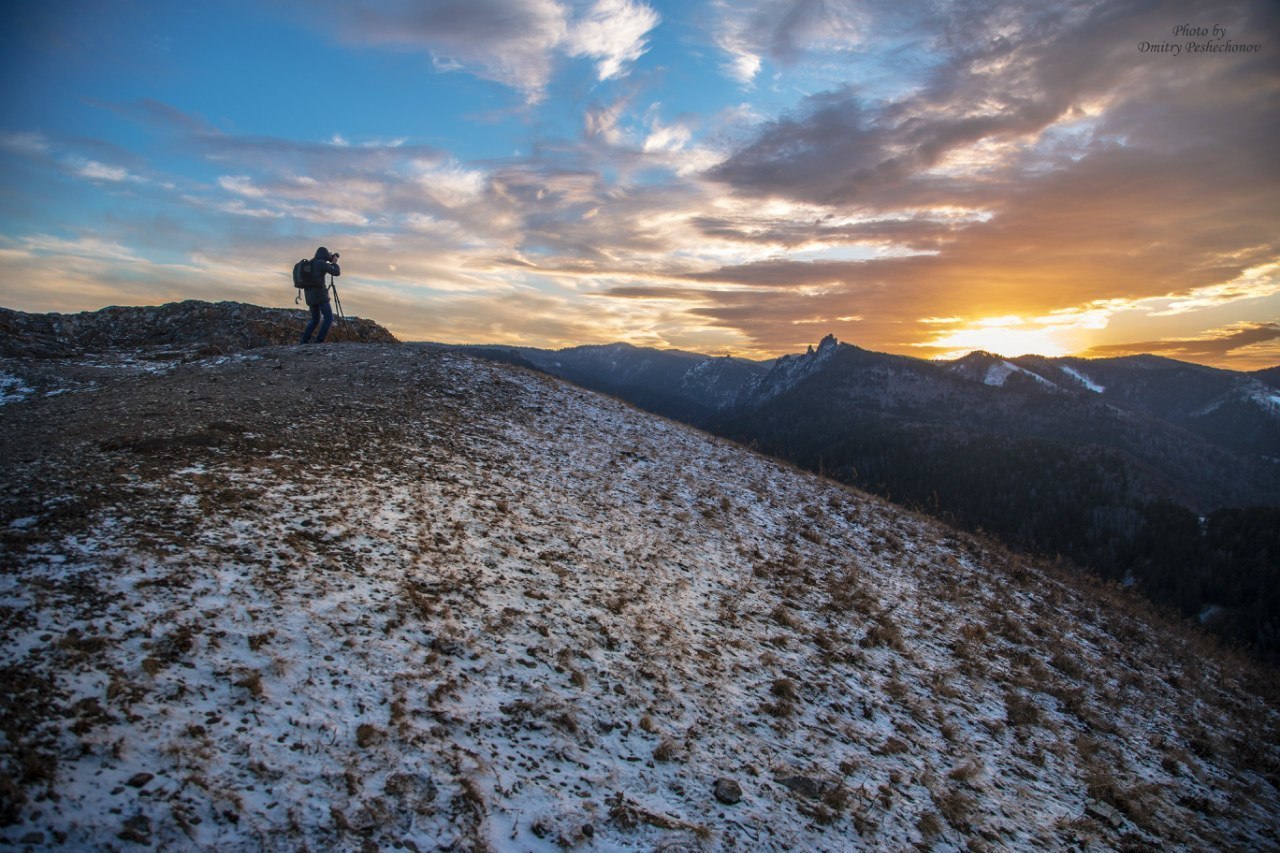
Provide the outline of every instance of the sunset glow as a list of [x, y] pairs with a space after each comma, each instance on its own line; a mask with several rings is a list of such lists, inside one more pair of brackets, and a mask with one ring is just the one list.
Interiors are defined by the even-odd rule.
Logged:
[[[613, 342], [768, 357], [801, 350], [827, 333], [868, 348], [936, 359], [970, 351], [1104, 356], [1146, 352], [1244, 370], [1280, 364], [1280, 160], [1280, 8], [1267, 0], [1149, 3], [1119, 0], [936, 5], [778, 0], [489, 0], [473, 3], [320, 0], [316, 3], [118, 4], [85, 1], [9, 8], [0, 133], [0, 306], [35, 311], [73, 311], [194, 298], [292, 306], [291, 263], [322, 244], [343, 252], [343, 305], [409, 339], [550, 346]], [[1172, 30], [1190, 24], [1215, 28], [1251, 52], [1144, 54], [1140, 43], [1189, 41]]]
[[981, 350], [1008, 357], [1032, 354], [1047, 356], [1067, 355], [1081, 348], [1077, 342], [1070, 339], [1071, 328], [1038, 325], [1017, 317], [985, 318], [984, 319], [961, 325], [921, 345], [934, 349], [947, 349], [940, 357], [946, 359], [959, 357], [971, 351]]

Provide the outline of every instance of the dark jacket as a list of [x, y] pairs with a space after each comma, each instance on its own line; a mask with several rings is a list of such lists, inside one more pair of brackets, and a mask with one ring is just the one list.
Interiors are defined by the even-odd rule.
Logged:
[[341, 276], [339, 265], [331, 260], [331, 255], [326, 248], [320, 247], [311, 262], [311, 274], [314, 285], [304, 288], [305, 303], [309, 306], [315, 306], [325, 304], [330, 302], [325, 275]]

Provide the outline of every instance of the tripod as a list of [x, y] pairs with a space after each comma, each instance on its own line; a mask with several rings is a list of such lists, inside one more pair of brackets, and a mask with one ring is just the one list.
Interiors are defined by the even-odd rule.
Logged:
[[344, 325], [349, 325], [343, 311], [341, 302], [336, 287], [336, 282], [332, 281], [334, 277], [330, 276], [329, 290], [332, 292], [334, 302], [338, 310], [339, 319], [343, 322]]

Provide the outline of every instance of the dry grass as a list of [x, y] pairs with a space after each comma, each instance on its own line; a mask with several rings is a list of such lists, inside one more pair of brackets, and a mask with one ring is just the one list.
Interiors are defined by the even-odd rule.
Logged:
[[873, 623], [860, 643], [861, 647], [868, 648], [884, 646], [898, 652], [905, 651], [905, 643], [899, 627], [891, 618], [893, 608], [875, 615]]
[[780, 604], [773, 610], [770, 617], [773, 621], [780, 626], [795, 630], [805, 627], [805, 622], [784, 605]]
[[264, 692], [261, 675], [256, 671], [250, 671], [234, 682], [235, 685], [244, 688], [254, 697], [261, 697]]
[[1020, 692], [1011, 690], [1005, 693], [1004, 700], [1006, 712], [1006, 721], [1011, 726], [1039, 725], [1043, 719], [1043, 715], [1038, 705], [1030, 698]]
[[800, 695], [798, 686], [791, 678], [781, 678], [773, 681], [770, 688], [770, 693], [774, 696], [786, 702], [793, 703], [799, 701]]
[[930, 811], [922, 814], [917, 821], [917, 828], [927, 841], [931, 841], [939, 836], [944, 831], [944, 825], [942, 820], [936, 812]]
[[972, 784], [974, 779], [982, 775], [985, 771], [985, 767], [981, 759], [973, 758], [964, 763], [953, 768], [947, 777], [956, 781]]
[[883, 745], [874, 751], [874, 755], [885, 756], [900, 754], [908, 752], [910, 748], [908, 744], [903, 740], [895, 736], [891, 736]]
[[362, 748], [368, 748], [382, 741], [385, 737], [385, 732], [381, 729], [371, 724], [365, 723], [358, 726], [356, 734], [356, 744]]
[[973, 817], [978, 809], [978, 801], [975, 796], [956, 787], [952, 787], [933, 798], [939, 812], [949, 825], [961, 831], [970, 831]]
[[[592, 742], [589, 749], [565, 755], [581, 755], [585, 774], [597, 779], [599, 747], [614, 741], [590, 737], [605, 726], [623, 727], [657, 761], [681, 761], [654, 769], [646, 761], [622, 784], [655, 786], [646, 790], [645, 803], [694, 801], [700, 794], [687, 783], [723, 756], [715, 739], [736, 733], [716, 731], [715, 710], [694, 706], [694, 694], [735, 700], [750, 689], [765, 716], [749, 721], [776, 754], [798, 745], [804, 760], [837, 762], [848, 779], [819, 800], [802, 805], [813, 824], [835, 823], [835, 830], [793, 820], [781, 830], [795, 833], [795, 848], [838, 848], [851, 829], [875, 828], [872, 814], [895, 833], [974, 832], [979, 798], [988, 821], [982, 830], [1025, 841], [1053, 836], [1011, 827], [1011, 817], [1029, 796], [1058, 795], [1052, 774], [1061, 771], [1072, 796], [1079, 797], [1080, 768], [1092, 757], [1092, 786], [1138, 823], [1149, 822], [1166, 841], [1171, 823], [1193, 826], [1192, 839], [1210, 837], [1195, 821], [1203, 817], [1238, 826], [1253, 801], [1234, 789], [1252, 745], [1272, 743], [1265, 731], [1234, 724], [1248, 711], [1236, 675], [1211, 657], [1202, 675], [1192, 657], [1194, 650], [1159, 648], [1156, 638], [1121, 647], [1119, 638], [1135, 635], [1103, 604], [1042, 583], [1040, 571], [1003, 567], [989, 549], [979, 548], [980, 565], [954, 548], [937, 558], [925, 552], [937, 542], [856, 494], [838, 501], [828, 493], [813, 498], [821, 513], [806, 512], [771, 542], [766, 536], [731, 541], [724, 551], [731, 566], [702, 562], [680, 551], [660, 552], [654, 545], [612, 551], [598, 566], [573, 537], [627, 539], [615, 529], [566, 534], [570, 509], [552, 506], [544, 512], [516, 497], [499, 507], [487, 491], [468, 502], [467, 478], [448, 475], [457, 504], [477, 513], [493, 511], [519, 526], [526, 548], [506, 548], [512, 534], [498, 526], [487, 541], [479, 519], [461, 528], [447, 513], [434, 513], [422, 550], [404, 562], [412, 570], [389, 579], [389, 589], [413, 577], [397, 604], [362, 624], [346, 619], [334, 625], [353, 634], [329, 649], [342, 657], [361, 641], [364, 628], [372, 627], [376, 641], [405, 624], [402, 634], [413, 641], [430, 626], [429, 636], [457, 637], [465, 653], [416, 648], [412, 674], [386, 691], [388, 707], [361, 708], [355, 739], [366, 750], [364, 771], [411, 742], [415, 749], [439, 739], [443, 755], [451, 747], [450, 733], [482, 744], [486, 727], [528, 753], [531, 775], [550, 772], [551, 748], [568, 748], [572, 739]], [[457, 692], [468, 699], [477, 688], [479, 666], [502, 666], [518, 655], [505, 653], [537, 642], [543, 649], [516, 679], [531, 686], [526, 698], [472, 719], [456, 717], [459, 707], [441, 699]], [[695, 523], [675, 547], [693, 550], [697, 531], [717, 525], [737, 533], [740, 520], [723, 517], [737, 510], [720, 491], [690, 502], [687, 482], [669, 497], [678, 508], [693, 508]], [[161, 649], [143, 649], [124, 676], [145, 683], [150, 691], [172, 689], [182, 654], [182, 636]], [[697, 636], [677, 617], [654, 615], [648, 601], [670, 590], [671, 608], [709, 588], [712, 613], [722, 603], [720, 625], [697, 619]], [[1198, 729], [1181, 719], [1162, 743], [1131, 737], [1146, 709], [1138, 700], [1155, 695], [1153, 711], [1163, 725], [1182, 698], [1204, 718]], [[242, 654], [249, 649], [271, 655], [288, 646], [290, 637], [269, 632], [269, 609], [247, 631], [241, 624], [224, 636], [225, 647]], [[447, 761], [437, 761], [442, 795], [435, 808], [447, 810], [453, 792], [465, 787], [454, 803], [474, 813], [486, 812], [485, 797], [450, 775]], [[681, 556], [680, 569], [692, 579], [682, 590], [667, 577], [654, 590], [596, 577], [617, 567], [632, 577], [667, 572], [672, 553]], [[686, 829], [681, 820], [643, 810], [618, 794], [609, 812], [619, 828], [649, 823]], [[307, 554], [342, 561], [344, 572], [360, 564], [360, 554], [315, 534], [315, 527], [298, 540]], [[58, 649], [72, 657], [111, 654], [99, 626], [85, 628], [84, 635]], [[1065, 732], [1092, 726], [1097, 740], [1070, 748], [1069, 734], [1055, 762], [1050, 727], [1057, 722]], [[334, 843], [359, 847], [365, 802], [334, 803], [355, 834]], [[506, 585], [498, 604], [516, 600], [528, 589], [521, 608], [490, 608], [477, 618], [473, 606], [484, 599], [484, 583]], [[985, 621], [1001, 600], [1002, 574], [1037, 581], [1024, 590], [1010, 589], [1009, 616]], [[506, 809], [510, 795], [491, 783], [488, 767], [452, 768], [464, 777], [469, 773]], [[866, 523], [900, 525], [898, 533], [888, 538], [866, 530], [849, 531], [842, 519], [860, 514]], [[591, 588], [582, 620], [564, 619], [575, 584]], [[880, 553], [906, 556], [848, 564], [851, 554], [866, 554], [858, 539], [878, 541]], [[578, 826], [556, 827], [546, 843], [597, 843], [577, 835]], [[128, 696], [114, 675], [107, 705], [115, 715]], [[766, 502], [778, 503], [781, 519], [795, 503], [767, 483]], [[633, 704], [642, 691], [648, 704], [639, 729], [660, 736], [659, 726], [676, 735], [644, 738], [632, 726], [645, 705]], [[1171, 775], [1170, 792], [1145, 789], [1134, 781]], [[265, 668], [257, 681], [271, 692], [268, 701], [285, 692]], [[380, 791], [380, 776], [358, 778], [369, 800]], [[217, 640], [209, 635], [187, 637], [198, 656]], [[1199, 795], [1211, 780], [1221, 783], [1221, 800]], [[232, 701], [250, 711], [251, 682]], [[620, 508], [627, 497], [604, 495], [608, 513]], [[924, 784], [933, 800], [921, 797], [919, 776], [931, 772], [936, 782]], [[808, 532], [821, 531], [832, 547], [815, 548]], [[76, 706], [86, 726], [94, 717], [92, 705]], [[685, 729], [693, 719], [707, 719], [702, 735]], [[571, 655], [569, 646], [585, 646], [590, 664]], [[1002, 716], [989, 739], [981, 721]], [[382, 750], [378, 722], [395, 742]], [[154, 670], [155, 679], [140, 679], [138, 662]], [[710, 526], [696, 514], [703, 506], [713, 509]], [[674, 526], [664, 509], [656, 513], [665, 530]], [[878, 788], [890, 769], [897, 788]], [[1052, 594], [1055, 608], [1042, 606], [1035, 596]], [[468, 575], [468, 560], [489, 567]], [[242, 671], [220, 676], [221, 689]], [[633, 676], [643, 668], [647, 677], [638, 687]], [[446, 717], [431, 717], [429, 708], [440, 706]], [[1122, 754], [1134, 769], [1116, 768]], [[1100, 725], [1109, 717], [1115, 737]], [[738, 507], [750, 501], [735, 490]], [[902, 599], [901, 611], [883, 609]]]
[[676, 741], [668, 737], [663, 736], [654, 750], [652, 754], [655, 761], [662, 762], [668, 762], [676, 760], [678, 753], [678, 745]]

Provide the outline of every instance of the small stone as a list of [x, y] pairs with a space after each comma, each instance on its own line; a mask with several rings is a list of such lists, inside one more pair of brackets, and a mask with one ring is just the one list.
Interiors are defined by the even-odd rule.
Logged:
[[30, 845], [39, 845], [44, 843], [44, 833], [37, 831], [28, 833], [21, 838], [18, 843]]
[[119, 839], [149, 846], [151, 842], [152, 824], [150, 818], [139, 813], [125, 821], [121, 832], [116, 834]]
[[1117, 831], [1124, 827], [1124, 817], [1113, 807], [1106, 803], [1091, 799], [1086, 805], [1085, 810], [1086, 815], [1106, 824]]
[[726, 778], [720, 778], [715, 781], [713, 789], [713, 793], [716, 799], [720, 802], [727, 805], [732, 805], [738, 803], [742, 797], [742, 790], [740, 785], [734, 780]]
[[818, 799], [824, 794], [828, 787], [827, 783], [807, 776], [798, 775], [788, 777], [778, 778], [776, 781], [794, 792], [810, 799]]
[[149, 783], [154, 778], [154, 774], [143, 772], [139, 772], [130, 778], [125, 784], [131, 787], [141, 789]]

